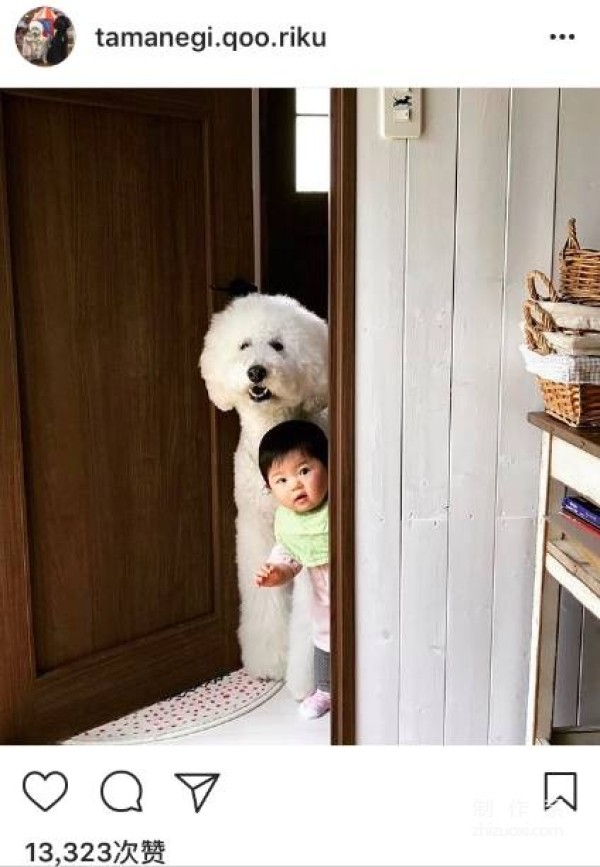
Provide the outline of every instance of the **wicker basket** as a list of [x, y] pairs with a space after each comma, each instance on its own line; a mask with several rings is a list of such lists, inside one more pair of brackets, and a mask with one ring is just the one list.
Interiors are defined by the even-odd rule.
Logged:
[[548, 414], [573, 427], [591, 427], [600, 426], [600, 386], [587, 384], [579, 385], [558, 383], [537, 377], [538, 382], [544, 401], [545, 410]]
[[[600, 385], [592, 384], [578, 384], [557, 382], [536, 376], [544, 402], [545, 410], [548, 414], [573, 427], [591, 427], [600, 426]], [[542, 332], [557, 330], [552, 317], [538, 305], [540, 297], [535, 287], [535, 281], [538, 276], [548, 290], [550, 300], [554, 301], [558, 300], [556, 291], [547, 277], [542, 272], [532, 271], [527, 276], [527, 285], [530, 299], [524, 303], [525, 335], [527, 348], [543, 356], [555, 353]], [[532, 313], [535, 309], [535, 318]]]
[[[557, 330], [553, 318], [538, 304], [540, 300], [558, 301], [558, 295], [549, 278], [541, 272], [533, 270], [527, 274], [526, 283], [529, 298], [523, 305], [524, 326], [526, 343], [529, 348], [541, 354], [547, 354], [553, 351], [542, 332], [553, 332]], [[536, 287], [536, 279], [541, 280], [548, 292], [547, 299], [540, 295]]]
[[581, 248], [576, 233], [576, 224], [575, 219], [571, 218], [568, 223], [568, 237], [559, 259], [560, 276], [561, 280], [560, 300], [577, 302], [600, 306], [600, 251]]

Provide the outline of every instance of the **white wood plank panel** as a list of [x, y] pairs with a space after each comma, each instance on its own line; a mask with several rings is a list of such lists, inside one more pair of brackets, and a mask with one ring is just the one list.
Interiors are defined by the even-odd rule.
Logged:
[[397, 744], [398, 738], [399, 669], [400, 515], [401, 466], [402, 364], [406, 142], [385, 140], [379, 136], [379, 92], [374, 89], [360, 89], [358, 95], [357, 268], [356, 279], [356, 469], [357, 739], [360, 744]]
[[535, 379], [526, 372], [518, 347], [522, 337], [520, 327], [525, 291], [525, 274], [534, 267], [549, 271], [552, 263], [558, 110], [558, 90], [521, 90], [512, 91], [509, 154], [509, 194], [507, 208], [505, 276], [501, 358], [499, 431], [497, 465], [496, 526], [489, 735], [488, 742], [496, 744], [517, 744], [525, 741], [526, 708], [533, 591], [533, 561], [540, 453], [540, 432], [527, 423], [527, 411], [544, 408]]
[[444, 726], [446, 620], [447, 518], [438, 519], [408, 520], [404, 522], [402, 548], [403, 562], [401, 596], [401, 655], [399, 742], [403, 744], [443, 744]]
[[399, 742], [410, 744], [443, 744], [446, 622], [446, 591], [448, 534], [450, 385], [452, 334], [455, 193], [457, 137], [457, 90], [427, 90], [424, 136], [409, 144], [408, 165], [407, 253], [405, 285], [405, 302], [402, 501], [403, 520], [401, 597]]
[[499, 517], [496, 523], [497, 542], [494, 561], [495, 583], [493, 606], [493, 636], [491, 666], [489, 734], [488, 742], [492, 744], [524, 744], [526, 737], [526, 720], [531, 634], [536, 521], [532, 518]]
[[[558, 160], [558, 175], [555, 222], [555, 256], [563, 246], [567, 236], [567, 222], [570, 217], [576, 217], [578, 238], [583, 247], [600, 249], [600, 161], [598, 157], [600, 150], [600, 90], [596, 88], [582, 89], [568, 88], [561, 90]], [[558, 270], [556, 257], [556, 276], [558, 281]]]
[[456, 254], [452, 381], [451, 478], [449, 522], [448, 621], [445, 738], [448, 744], [487, 744], [489, 717], [492, 587], [493, 582], [498, 404], [502, 311], [508, 132], [508, 90], [462, 90], [460, 96], [456, 231]]
[[[402, 295], [405, 182], [394, 182], [403, 172], [402, 144], [377, 140], [377, 92], [362, 92], [358, 100], [369, 109], [359, 127], [368, 165], [359, 202], [357, 341], [365, 337], [366, 353], [357, 352], [357, 384], [366, 383], [356, 415], [363, 437], [357, 446], [358, 472], [364, 486], [357, 499], [365, 501], [366, 526], [357, 515], [357, 528], [365, 546], [358, 563], [359, 621], [359, 739], [363, 731], [367, 742], [394, 742], [394, 725], [410, 739], [426, 731], [430, 739], [439, 687], [437, 659], [442, 632], [433, 628], [443, 588], [422, 587], [425, 596], [432, 590], [433, 612], [422, 609], [416, 584], [402, 586], [402, 653], [399, 645], [398, 626], [400, 595], [400, 505], [397, 496], [401, 480], [400, 452], [402, 408], [401, 390], [402, 300], [390, 290], [394, 283]], [[479, 647], [485, 617], [485, 570], [472, 566], [469, 580], [457, 573], [457, 546], [463, 545], [463, 556], [482, 564], [485, 545], [479, 529], [488, 527], [486, 499], [470, 499], [470, 492], [486, 489], [489, 478], [480, 474], [480, 455], [489, 445], [485, 399], [474, 403], [482, 421], [480, 443], [461, 435], [464, 427], [472, 424], [473, 393], [477, 393], [480, 367], [489, 364], [492, 350], [485, 334], [496, 299], [481, 302], [481, 287], [496, 279], [481, 255], [476, 263], [463, 264], [469, 236], [503, 238], [498, 226], [490, 232], [498, 195], [497, 140], [484, 117], [476, 137], [487, 155], [472, 159], [473, 144], [461, 133], [463, 177], [471, 191], [466, 197], [461, 183], [458, 203], [457, 294], [467, 273], [471, 286], [457, 301], [476, 310], [480, 320], [481, 353], [477, 356], [473, 335], [465, 332], [459, 309], [453, 334], [455, 371], [453, 379], [452, 496], [449, 593], [447, 741], [477, 742], [466, 729], [479, 726], [480, 660], [470, 658], [468, 650]], [[541, 406], [531, 378], [522, 379], [508, 334], [517, 313], [519, 272], [530, 267], [550, 268], [531, 250], [542, 250], [548, 191], [540, 184], [557, 137], [540, 142], [554, 91], [516, 92], [514, 98], [503, 339], [495, 341], [501, 364], [496, 514], [495, 569], [489, 734], [491, 742], [510, 742], [519, 725], [517, 689], [512, 674], [518, 674], [520, 651], [514, 632], [511, 644], [503, 641], [511, 591], [506, 575], [520, 589], [511, 558], [526, 550], [528, 488], [538, 474], [527, 464], [533, 453], [527, 437], [519, 443], [521, 409]], [[562, 93], [555, 249], [563, 242], [567, 217], [578, 216], [580, 237], [585, 245], [600, 247], [598, 160], [600, 91], [566, 91]], [[441, 567], [438, 548], [442, 525], [435, 509], [439, 468], [415, 467], [407, 455], [404, 462], [405, 484], [404, 567], [421, 555], [426, 557], [427, 580]], [[420, 667], [408, 654], [421, 626], [432, 640], [425, 647], [424, 681], [422, 689], [414, 680]], [[411, 234], [410, 221], [406, 288], [419, 269], [421, 235]], [[391, 557], [390, 574], [379, 579], [371, 561], [373, 544], [383, 547], [377, 561]], [[422, 437], [435, 441], [439, 420], [424, 419]], [[401, 718], [392, 703], [398, 700], [398, 665], [407, 691], [400, 695]], [[426, 101], [426, 124], [436, 122], [439, 107]], [[391, 680], [390, 700], [372, 681], [379, 668], [378, 683]], [[474, 521], [478, 526], [471, 546], [462, 532]], [[413, 400], [412, 381], [406, 372], [406, 400]], [[414, 337], [408, 319], [413, 309], [407, 296], [407, 334]], [[410, 218], [417, 193], [412, 186], [408, 204]], [[470, 382], [467, 359], [479, 369]], [[463, 731], [452, 741], [453, 718]], [[525, 187], [536, 187], [527, 209]], [[360, 707], [362, 683], [370, 706]], [[474, 697], [467, 715], [463, 695]], [[412, 435], [410, 423], [404, 422], [404, 439]], [[427, 708], [418, 723], [418, 706]], [[465, 206], [471, 211], [465, 231]], [[437, 388], [439, 369], [431, 377]], [[419, 473], [426, 483], [418, 488]], [[524, 117], [530, 111], [530, 129]]]

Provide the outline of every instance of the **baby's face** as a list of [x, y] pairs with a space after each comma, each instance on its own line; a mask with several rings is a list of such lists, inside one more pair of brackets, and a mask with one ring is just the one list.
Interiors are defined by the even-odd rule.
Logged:
[[299, 451], [293, 451], [286, 455], [278, 462], [272, 465], [268, 474], [269, 487], [281, 505], [296, 512], [308, 512], [320, 506], [326, 498], [328, 489], [328, 476], [326, 467], [318, 460], [310, 457]]

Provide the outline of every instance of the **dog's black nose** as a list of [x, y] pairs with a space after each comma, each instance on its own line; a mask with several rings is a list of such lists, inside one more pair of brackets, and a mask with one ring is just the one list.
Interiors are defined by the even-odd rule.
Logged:
[[261, 365], [253, 365], [247, 370], [247, 375], [251, 382], [258, 384], [266, 377], [267, 373], [266, 368]]

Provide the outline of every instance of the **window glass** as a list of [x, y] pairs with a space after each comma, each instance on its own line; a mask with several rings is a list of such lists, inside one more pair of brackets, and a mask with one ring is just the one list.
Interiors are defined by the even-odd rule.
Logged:
[[328, 88], [298, 88], [296, 91], [296, 114], [329, 115], [330, 91]]
[[330, 184], [330, 129], [329, 108], [330, 90], [323, 88], [302, 88], [296, 90], [296, 192], [328, 192]]

